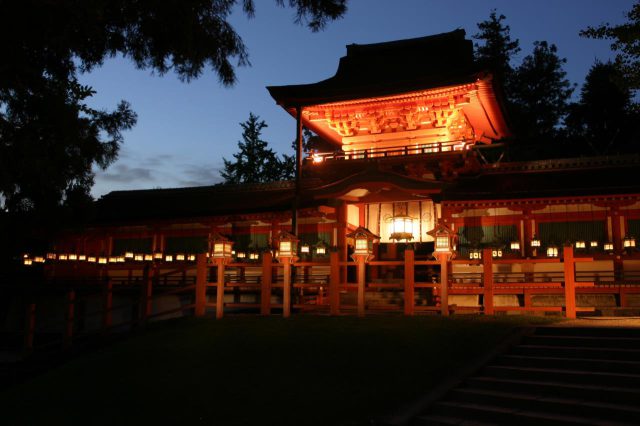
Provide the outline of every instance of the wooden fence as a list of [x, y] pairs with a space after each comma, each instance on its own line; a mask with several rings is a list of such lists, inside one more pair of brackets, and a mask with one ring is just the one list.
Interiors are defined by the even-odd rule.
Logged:
[[[579, 311], [594, 311], [598, 306], [578, 306], [576, 297], [604, 295], [615, 301], [615, 308], [624, 308], [640, 300], [640, 273], [613, 271], [576, 271], [576, 262], [593, 262], [592, 258], [575, 256], [572, 247], [564, 247], [561, 258], [493, 259], [490, 249], [485, 249], [480, 261], [449, 259], [447, 255], [440, 255], [434, 260], [416, 260], [412, 249], [407, 249], [402, 260], [367, 260], [361, 257], [351, 261], [340, 261], [338, 252], [331, 252], [327, 261], [282, 263], [275, 262], [270, 253], [265, 253], [259, 263], [213, 263], [204, 255], [198, 255], [196, 265], [185, 265], [180, 269], [162, 273], [159, 268], [130, 266], [139, 270], [124, 277], [110, 277], [108, 271], [100, 280], [70, 279], [45, 282], [43, 289], [64, 293], [64, 316], [59, 340], [67, 348], [78, 338], [93, 334], [106, 334], [118, 329], [136, 327], [161, 318], [186, 315], [204, 316], [210, 313], [221, 319], [225, 313], [241, 312], [268, 315], [276, 313], [288, 316], [293, 312], [311, 312], [333, 315], [354, 313], [361, 316], [375, 312], [401, 312], [407, 315], [429, 312], [444, 315], [460, 311], [475, 311], [490, 315], [505, 311], [556, 312], [574, 319]], [[39, 346], [36, 341], [39, 316], [37, 297], [27, 301], [25, 309], [24, 347], [28, 352]], [[554, 271], [534, 272], [529, 266], [543, 263], [558, 264]], [[452, 301], [461, 295], [478, 301], [467, 306]], [[477, 266], [482, 271], [464, 272], [456, 271], [456, 265]], [[159, 298], [174, 298], [172, 306], [157, 306]], [[99, 309], [86, 309], [87, 300], [99, 301]], [[99, 318], [99, 327], [85, 327], [91, 318]], [[128, 311], [116, 321], [113, 316], [120, 311]], [[543, 305], [534, 301], [542, 296], [548, 299]], [[500, 266], [519, 266], [506, 272]], [[505, 298], [514, 303], [494, 303]], [[86, 308], [78, 309], [82, 300]]]

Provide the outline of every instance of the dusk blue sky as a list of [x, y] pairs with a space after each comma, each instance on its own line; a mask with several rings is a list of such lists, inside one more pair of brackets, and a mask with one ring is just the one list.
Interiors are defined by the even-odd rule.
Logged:
[[596, 59], [605, 61], [611, 57], [609, 42], [579, 38], [578, 32], [590, 25], [625, 22], [624, 14], [635, 2], [631, 0], [577, 0], [497, 1], [468, 0], [446, 1], [418, 0], [349, 0], [349, 9], [344, 18], [332, 23], [323, 31], [316, 33], [293, 23], [293, 10], [276, 7], [272, 0], [256, 0], [256, 17], [250, 20], [237, 10], [230, 20], [248, 47], [252, 66], [237, 69], [238, 82], [231, 88], [222, 87], [214, 73], [209, 69], [198, 79], [188, 83], [181, 82], [171, 73], [162, 76], [152, 75], [149, 70], [138, 70], [127, 60], [118, 58], [107, 61], [102, 68], [82, 77], [83, 82], [98, 90], [91, 103], [93, 107], [113, 109], [120, 99], [128, 100], [138, 115], [138, 126], [126, 133], [119, 159], [106, 170], [97, 172], [93, 195], [98, 197], [114, 190], [208, 185], [220, 182], [219, 172], [223, 157], [231, 158], [241, 137], [240, 122], [244, 122], [252, 111], [266, 121], [269, 127], [264, 130], [263, 136], [277, 152], [288, 154], [295, 135], [295, 120], [274, 103], [264, 86], [310, 83], [330, 77], [335, 73], [339, 58], [346, 53], [345, 45], [352, 43], [364, 44], [424, 36], [464, 28], [469, 39], [477, 32], [477, 23], [488, 18], [492, 8], [506, 16], [513, 37], [520, 40], [522, 51], [514, 61], [515, 66], [531, 51], [534, 40], [546, 40], [557, 45], [560, 56], [567, 58], [566, 70], [570, 80], [578, 84], [577, 94], [587, 72]]

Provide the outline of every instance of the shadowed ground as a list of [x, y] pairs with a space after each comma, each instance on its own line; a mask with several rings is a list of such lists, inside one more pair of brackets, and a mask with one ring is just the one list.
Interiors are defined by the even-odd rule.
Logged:
[[154, 325], [145, 332], [72, 361], [43, 375], [0, 394], [3, 423], [8, 425], [69, 424], [185, 424], [246, 425], [250, 424], [341, 425], [367, 424], [368, 419], [390, 413], [424, 393], [455, 369], [493, 347], [516, 327], [550, 321], [539, 317], [493, 317], [461, 316], [449, 318], [427, 317], [374, 316], [369, 318], [298, 316], [290, 319], [236, 316], [220, 320], [188, 318]]

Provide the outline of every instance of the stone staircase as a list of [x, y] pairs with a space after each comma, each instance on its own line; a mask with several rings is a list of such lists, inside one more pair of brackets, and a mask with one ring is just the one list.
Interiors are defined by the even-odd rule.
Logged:
[[626, 328], [587, 328], [541, 327], [524, 336], [521, 341], [493, 360], [430, 405], [429, 409], [411, 420], [411, 425], [557, 425], [640, 425], [640, 329]]

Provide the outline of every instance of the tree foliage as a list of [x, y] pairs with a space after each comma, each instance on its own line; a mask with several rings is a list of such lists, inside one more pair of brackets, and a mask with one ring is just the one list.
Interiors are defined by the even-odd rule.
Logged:
[[477, 24], [479, 31], [472, 37], [483, 43], [475, 43], [475, 50], [476, 60], [481, 64], [490, 69], [503, 85], [508, 86], [513, 74], [513, 69], [511, 65], [512, 58], [520, 52], [519, 39], [511, 40], [510, 27], [504, 23], [506, 19], [505, 15], [497, 15], [495, 8], [491, 12], [488, 20], [483, 21]]
[[620, 82], [622, 78], [621, 72], [615, 64], [610, 62], [604, 63], [598, 61], [590, 68], [581, 91], [580, 100], [570, 106], [570, 110], [566, 122], [567, 137], [573, 146], [573, 152], [585, 155], [606, 155], [638, 151], [635, 142], [638, 138], [637, 122], [639, 117], [633, 103], [631, 90]]
[[628, 22], [620, 25], [613, 26], [608, 23], [597, 27], [589, 27], [579, 33], [582, 36], [591, 38], [612, 40], [611, 48], [618, 53], [616, 57], [617, 64], [625, 78], [620, 80], [636, 91], [640, 89], [640, 2], [637, 2], [626, 15]]
[[261, 139], [262, 130], [268, 126], [264, 120], [260, 120], [258, 116], [250, 113], [248, 121], [239, 124], [243, 128], [242, 141], [238, 142], [239, 153], [233, 154], [234, 161], [224, 159], [224, 170], [220, 173], [226, 184], [257, 183], [273, 182], [289, 178], [296, 161], [285, 155], [281, 161], [273, 150], [268, 147], [268, 142]]
[[537, 41], [531, 54], [526, 56], [520, 66], [516, 68], [511, 85], [510, 100], [514, 118], [515, 129], [518, 133], [518, 137], [528, 142], [544, 143], [552, 142], [564, 117], [568, 111], [568, 103], [574, 88], [567, 78], [563, 66], [567, 59], [558, 57], [557, 48], [554, 44], [549, 45], [546, 41]]
[[[239, 5], [248, 16], [253, 16], [255, 10], [253, 0], [82, 1], [78, 0], [39, 1], [24, 0], [0, 2], [0, 105], [0, 197], [6, 209], [12, 211], [49, 210], [79, 191], [87, 194], [93, 182], [93, 166], [106, 167], [116, 159], [124, 130], [131, 128], [136, 122], [135, 114], [126, 102], [120, 102], [113, 111], [100, 111], [89, 108], [86, 103], [93, 90], [78, 83], [78, 75], [101, 65], [105, 59], [118, 55], [130, 59], [138, 68], [151, 70], [161, 74], [174, 71], [184, 82], [196, 78], [209, 67], [224, 86], [235, 83], [235, 67], [249, 64], [246, 45], [228, 22], [229, 14]], [[275, 0], [276, 5], [295, 9], [295, 22], [307, 25], [313, 32], [323, 28], [329, 21], [340, 18], [346, 11], [346, 0]]]

